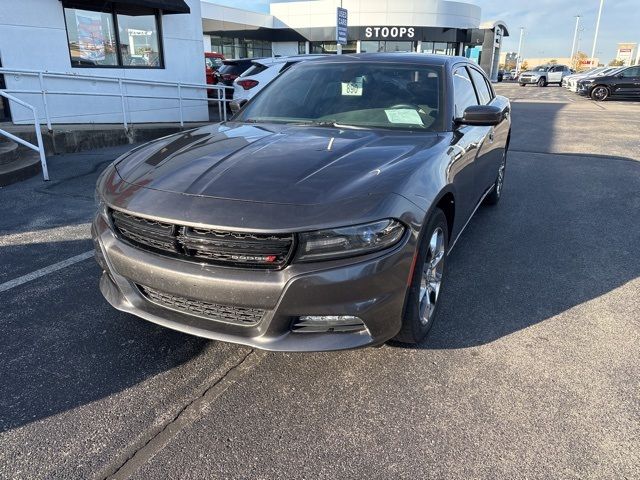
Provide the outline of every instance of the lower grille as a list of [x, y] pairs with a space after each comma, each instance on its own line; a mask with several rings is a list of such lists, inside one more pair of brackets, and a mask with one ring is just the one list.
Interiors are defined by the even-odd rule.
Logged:
[[137, 247], [194, 261], [248, 268], [275, 269], [283, 268], [288, 263], [294, 248], [294, 234], [268, 234], [237, 232], [191, 227], [146, 219], [112, 209], [111, 217], [117, 233], [121, 237]]
[[141, 293], [149, 300], [161, 306], [180, 311], [189, 314], [206, 317], [210, 319], [244, 325], [255, 325], [261, 320], [266, 311], [260, 309], [228, 306], [206, 302], [179, 296], [156, 290], [146, 286], [138, 285], [137, 286]]

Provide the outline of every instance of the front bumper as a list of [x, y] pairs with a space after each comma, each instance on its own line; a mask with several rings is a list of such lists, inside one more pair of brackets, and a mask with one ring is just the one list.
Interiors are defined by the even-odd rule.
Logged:
[[518, 80], [520, 84], [536, 84], [538, 81], [540, 77], [526, 76], [520, 76]]
[[576, 87], [576, 88], [575, 92], [581, 95], [589, 95], [590, 91], [593, 86], [592, 82], [588, 84], [578, 83]]
[[[409, 273], [416, 245], [414, 235], [407, 234], [401, 243], [388, 252], [337, 261], [291, 265], [280, 271], [249, 270], [200, 264], [158, 255], [132, 246], [116, 236], [104, 216], [98, 214], [91, 228], [98, 257], [105, 271], [100, 281], [100, 288], [107, 301], [116, 308], [169, 328], [202, 337], [247, 345], [266, 350], [293, 351], [318, 351], [348, 349], [380, 344], [395, 336], [400, 329]], [[184, 298], [236, 307], [261, 309], [265, 312], [258, 324], [248, 326], [181, 312], [155, 303], [143, 295], [139, 285]], [[359, 317], [367, 327], [355, 332], [302, 333], [292, 331], [292, 326], [298, 317], [307, 315], [347, 315]]]

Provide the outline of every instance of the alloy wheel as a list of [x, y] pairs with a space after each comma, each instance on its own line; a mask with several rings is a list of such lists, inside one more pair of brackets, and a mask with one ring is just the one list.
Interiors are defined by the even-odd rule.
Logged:
[[445, 241], [444, 232], [441, 227], [437, 227], [433, 232], [429, 242], [426, 259], [423, 267], [420, 286], [419, 305], [419, 313], [420, 321], [425, 325], [429, 323], [434, 313], [438, 299], [442, 282], [444, 268], [445, 248]]
[[593, 91], [592, 96], [595, 100], [602, 101], [606, 99], [608, 97], [609, 93], [607, 88], [605, 87], [599, 86], [601, 87], [596, 87]]
[[499, 168], [497, 181], [496, 182], [496, 193], [498, 197], [500, 197], [503, 185], [506, 165], [506, 155], [503, 155], [503, 159]]

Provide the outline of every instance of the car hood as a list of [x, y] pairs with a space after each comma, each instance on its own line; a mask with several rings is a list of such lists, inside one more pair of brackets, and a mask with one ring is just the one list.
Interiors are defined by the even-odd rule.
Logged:
[[524, 74], [531, 75], [538, 75], [543, 73], [547, 73], [546, 71], [532, 70], [528, 70], [523, 72], [522, 71], [521, 75], [526, 75]]
[[116, 163], [116, 170], [124, 181], [144, 188], [189, 195], [235, 200], [288, 204], [318, 204], [364, 195], [396, 192], [412, 171], [437, 152], [436, 145], [446, 149], [445, 134], [364, 130], [266, 124], [225, 123], [208, 126], [163, 138], [137, 148]]

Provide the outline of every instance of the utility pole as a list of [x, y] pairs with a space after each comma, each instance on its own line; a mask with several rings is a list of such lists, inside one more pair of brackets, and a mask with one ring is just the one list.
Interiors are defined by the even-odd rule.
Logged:
[[576, 46], [579, 28], [580, 24], [580, 20], [581, 16], [580, 15], [576, 15], [576, 22], [574, 35], [570, 58], [573, 66], [574, 62], [574, 56], [576, 52]]
[[522, 47], [524, 32], [524, 27], [520, 27], [520, 34], [518, 50], [517, 54], [516, 69], [516, 76], [520, 74], [521, 60], [521, 55]]
[[594, 59], [596, 50], [598, 34], [604, 2], [604, 0], [601, 0], [600, 3], [599, 11], [597, 19], [596, 28], [595, 32], [594, 39], [591, 56], [591, 66], [593, 66]]

